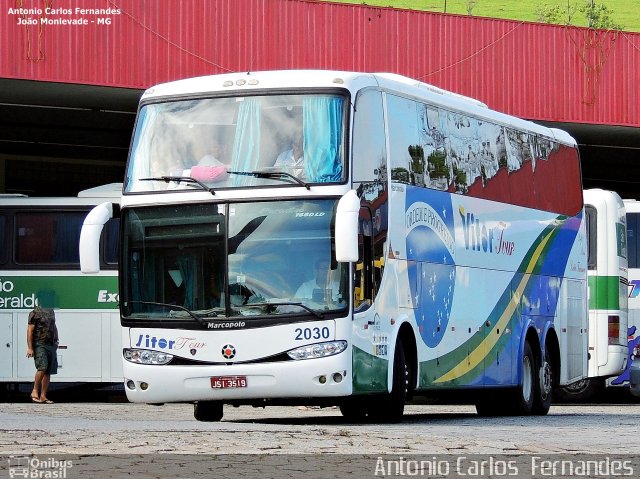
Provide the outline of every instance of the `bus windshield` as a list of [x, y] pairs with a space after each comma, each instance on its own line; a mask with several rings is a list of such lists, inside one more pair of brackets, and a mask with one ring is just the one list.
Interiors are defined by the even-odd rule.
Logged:
[[345, 177], [344, 158], [346, 99], [338, 94], [303, 94], [189, 99], [143, 105], [138, 116], [126, 177], [125, 192], [159, 191], [192, 191], [197, 188], [214, 191], [222, 188], [342, 182]]
[[124, 318], [133, 321], [159, 320], [214, 321], [218, 318], [237, 317], [260, 317], [289, 314], [321, 316], [328, 312], [346, 308], [346, 265], [334, 262], [332, 228], [336, 205], [336, 200], [316, 199], [290, 201], [219, 204], [189, 204], [128, 209], [123, 214], [124, 241], [122, 302]]

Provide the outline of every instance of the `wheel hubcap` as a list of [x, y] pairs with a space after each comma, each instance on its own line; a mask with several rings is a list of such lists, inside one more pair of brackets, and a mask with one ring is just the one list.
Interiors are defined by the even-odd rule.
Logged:
[[545, 400], [551, 392], [552, 388], [552, 373], [550, 364], [546, 360], [540, 370], [540, 379], [541, 391], [542, 399]]
[[532, 380], [533, 376], [532, 374], [530, 358], [526, 356], [523, 359], [523, 379], [522, 388], [523, 398], [527, 401], [531, 400], [532, 388]]

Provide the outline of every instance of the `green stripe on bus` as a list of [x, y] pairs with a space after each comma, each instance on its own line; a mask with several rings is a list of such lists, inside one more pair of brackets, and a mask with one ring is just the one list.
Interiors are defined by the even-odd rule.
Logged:
[[9, 276], [3, 275], [0, 279], [0, 310], [17, 309], [31, 309], [35, 306], [38, 296], [43, 294], [53, 299], [55, 308], [64, 309], [97, 309], [112, 310], [118, 308], [118, 286], [117, 277], [113, 276]]
[[589, 309], [615, 310], [620, 308], [620, 276], [588, 276], [589, 294]]

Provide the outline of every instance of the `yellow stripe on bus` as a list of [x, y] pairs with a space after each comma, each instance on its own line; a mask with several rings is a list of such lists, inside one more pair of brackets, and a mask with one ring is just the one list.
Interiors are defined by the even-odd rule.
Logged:
[[501, 334], [489, 335], [464, 359], [444, 375], [436, 379], [434, 383], [440, 383], [454, 380], [464, 375], [480, 364], [502, 336], [510, 319], [515, 311], [519, 303], [519, 299], [522, 295], [524, 290], [530, 279], [530, 275], [552, 233], [551, 231], [540, 243], [534, 252], [527, 267], [524, 275], [509, 302], [508, 306], [503, 313], [495, 326], [501, 330]]

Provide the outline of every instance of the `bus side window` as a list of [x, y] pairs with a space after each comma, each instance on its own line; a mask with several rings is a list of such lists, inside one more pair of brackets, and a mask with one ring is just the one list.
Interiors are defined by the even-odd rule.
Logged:
[[6, 264], [8, 257], [8, 253], [7, 248], [9, 244], [7, 240], [7, 232], [6, 227], [7, 223], [7, 219], [5, 215], [0, 215], [0, 264]]
[[627, 213], [626, 217], [627, 219], [627, 240], [628, 262], [628, 268], [638, 268], [637, 251], [638, 245], [637, 238], [638, 230], [637, 225], [637, 221], [638, 213]]
[[355, 266], [354, 275], [354, 306], [355, 310], [364, 310], [371, 304], [373, 297], [373, 280], [372, 275], [373, 259], [372, 236], [373, 226], [369, 209], [365, 207], [361, 207], [360, 212], [359, 251], [359, 259]]
[[587, 205], [585, 207], [586, 224], [588, 247], [588, 268], [591, 270], [597, 269], [597, 211], [593, 206]]

